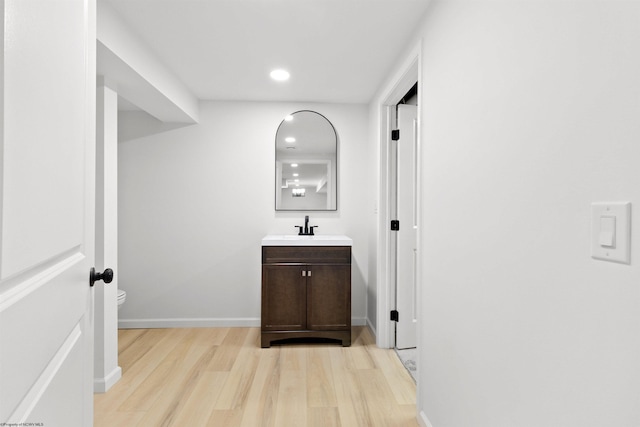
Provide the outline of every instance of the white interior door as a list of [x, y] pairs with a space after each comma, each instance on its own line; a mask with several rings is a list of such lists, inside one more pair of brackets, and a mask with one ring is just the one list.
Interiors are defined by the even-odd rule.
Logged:
[[397, 114], [398, 118], [397, 123], [400, 134], [397, 143], [397, 218], [401, 225], [397, 232], [396, 305], [399, 315], [396, 324], [396, 348], [403, 349], [416, 347], [417, 335], [416, 303], [417, 299], [417, 231], [418, 205], [417, 182], [418, 178], [417, 115], [417, 107], [413, 105], [398, 105]]
[[93, 345], [92, 292], [87, 280], [94, 260], [95, 88], [95, 0], [3, 0], [2, 4], [4, 53], [2, 57], [1, 106], [0, 253], [0, 424], [91, 427], [93, 415], [92, 352]]

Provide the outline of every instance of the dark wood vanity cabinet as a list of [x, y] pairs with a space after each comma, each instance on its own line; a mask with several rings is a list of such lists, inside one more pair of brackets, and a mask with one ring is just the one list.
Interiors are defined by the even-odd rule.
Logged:
[[342, 346], [349, 346], [351, 342], [351, 246], [262, 246], [262, 302], [261, 325], [261, 347], [269, 347], [272, 341], [293, 338], [328, 338], [342, 341]]

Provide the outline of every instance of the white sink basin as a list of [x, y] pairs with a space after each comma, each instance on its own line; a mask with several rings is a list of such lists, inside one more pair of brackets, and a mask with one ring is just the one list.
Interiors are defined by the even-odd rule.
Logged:
[[352, 239], [343, 235], [315, 235], [311, 236], [291, 235], [267, 235], [262, 240], [262, 246], [352, 246]]

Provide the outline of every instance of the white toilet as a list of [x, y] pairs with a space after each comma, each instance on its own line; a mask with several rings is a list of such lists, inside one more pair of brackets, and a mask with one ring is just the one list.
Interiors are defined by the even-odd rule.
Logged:
[[118, 306], [118, 310], [120, 310], [121, 307], [124, 302], [125, 302], [126, 298], [126, 293], [124, 290], [118, 289], [117, 302]]

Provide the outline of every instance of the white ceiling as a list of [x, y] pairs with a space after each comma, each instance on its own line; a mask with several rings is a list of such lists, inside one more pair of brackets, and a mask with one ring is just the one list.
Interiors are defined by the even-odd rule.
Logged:
[[[370, 101], [408, 42], [416, 26], [426, 10], [429, 0], [100, 0], [112, 5], [118, 14], [172, 72], [200, 99], [227, 100], [330, 102], [344, 103], [366, 103]], [[273, 82], [268, 73], [275, 68], [286, 68], [292, 74], [289, 82]]]

